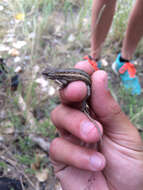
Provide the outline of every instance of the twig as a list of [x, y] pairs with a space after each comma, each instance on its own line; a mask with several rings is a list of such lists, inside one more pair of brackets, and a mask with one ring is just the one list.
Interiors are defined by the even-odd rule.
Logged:
[[30, 139], [34, 142], [38, 144], [44, 151], [48, 152], [49, 150], [50, 143], [45, 141], [43, 138], [39, 137], [38, 138], [35, 134], [35, 131], [38, 127], [37, 126], [34, 118], [32, 113], [28, 110], [27, 106], [23, 98], [20, 94], [17, 94], [18, 100], [18, 105], [20, 109], [22, 112], [23, 113], [27, 112], [26, 113], [26, 121], [29, 126], [30, 131], [28, 136], [29, 136]]
[[143, 107], [140, 112], [136, 113], [130, 120], [132, 121], [139, 117], [143, 112]]
[[45, 141], [43, 138], [35, 136], [36, 135], [30, 134], [29, 137], [32, 141], [39, 145], [45, 152], [49, 152], [50, 142]]
[[29, 111], [27, 106], [26, 103], [21, 95], [22, 94], [18, 94], [17, 92], [16, 96], [18, 97], [18, 105], [20, 109], [22, 112], [22, 113], [26, 113], [26, 120], [28, 124], [30, 129], [33, 131], [37, 128], [36, 125], [35, 119], [34, 118], [31, 112]]
[[[4, 157], [6, 156], [1, 156], [2, 159], [7, 162], [11, 164], [17, 171], [23, 175], [28, 182], [32, 187], [33, 188], [35, 189], [35, 186], [29, 178], [23, 171], [23, 168], [22, 167], [18, 165], [18, 163], [16, 159], [4, 144], [3, 143], [3, 147], [6, 151], [9, 156], [10, 157], [11, 157], [11, 159], [9, 158]], [[15, 162], [13, 162], [14, 159]]]
[[25, 186], [24, 188], [22, 177], [20, 175], [20, 182], [23, 190], [25, 190]]

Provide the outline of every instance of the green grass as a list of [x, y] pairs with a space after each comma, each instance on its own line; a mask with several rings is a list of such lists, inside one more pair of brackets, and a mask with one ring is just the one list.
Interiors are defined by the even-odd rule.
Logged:
[[7, 170], [8, 169], [8, 165], [3, 161], [0, 161], [0, 171], [3, 170]]
[[129, 14], [131, 10], [133, 2], [128, 0], [121, 0], [117, 2], [117, 7], [113, 21], [112, 32], [113, 38], [115, 38], [117, 40], [122, 40], [126, 29], [127, 27], [127, 23]]
[[41, 123], [39, 124], [38, 131], [37, 129], [38, 134], [41, 134], [43, 136], [50, 137], [48, 138], [53, 139], [55, 136], [55, 128], [51, 122], [49, 118], [47, 119]]
[[20, 151], [23, 153], [27, 154], [33, 147], [34, 149], [34, 143], [27, 137], [21, 138], [23, 137], [19, 137], [19, 143], [18, 143]]

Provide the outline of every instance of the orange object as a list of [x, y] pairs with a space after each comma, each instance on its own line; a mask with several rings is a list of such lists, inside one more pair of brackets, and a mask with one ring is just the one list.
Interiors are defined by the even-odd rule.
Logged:
[[133, 78], [135, 77], [136, 71], [134, 64], [130, 63], [131, 62], [127, 62], [119, 69], [119, 73], [122, 74], [126, 71], [128, 71], [130, 77]]
[[89, 60], [88, 61], [94, 69], [95, 71], [99, 70], [97, 62], [90, 56], [88, 56], [88, 55], [84, 57], [85, 60]]

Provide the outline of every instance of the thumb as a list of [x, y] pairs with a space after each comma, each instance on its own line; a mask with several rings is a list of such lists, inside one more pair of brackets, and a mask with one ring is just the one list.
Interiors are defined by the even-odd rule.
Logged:
[[98, 72], [94, 72], [91, 78], [92, 78], [92, 86], [91, 105], [93, 106], [92, 110], [93, 109], [99, 121], [103, 124], [104, 128], [104, 133], [105, 133], [113, 137], [122, 136], [124, 136], [124, 138], [134, 138], [141, 139], [137, 130], [132, 124], [129, 120], [127, 116], [123, 113], [119, 105], [114, 99], [111, 94], [108, 88], [107, 73], [103, 71], [96, 71]]

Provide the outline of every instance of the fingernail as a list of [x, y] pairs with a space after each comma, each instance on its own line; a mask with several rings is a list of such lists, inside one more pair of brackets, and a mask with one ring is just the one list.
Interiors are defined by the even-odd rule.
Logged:
[[90, 157], [90, 167], [92, 171], [97, 171], [103, 168], [104, 164], [102, 159], [96, 154]]
[[85, 120], [81, 122], [80, 125], [80, 130], [81, 134], [83, 137], [87, 137], [88, 133], [94, 128], [95, 128], [94, 124], [93, 123], [86, 120]]

